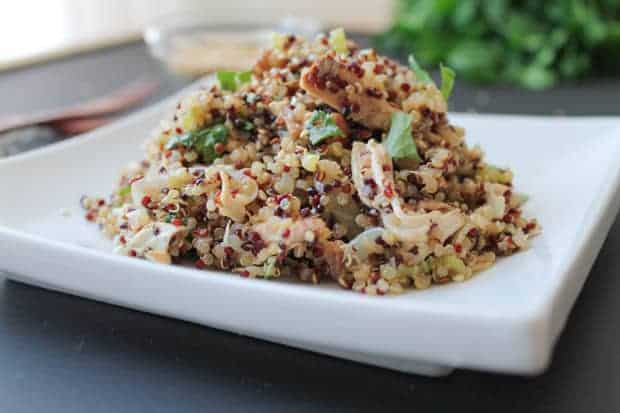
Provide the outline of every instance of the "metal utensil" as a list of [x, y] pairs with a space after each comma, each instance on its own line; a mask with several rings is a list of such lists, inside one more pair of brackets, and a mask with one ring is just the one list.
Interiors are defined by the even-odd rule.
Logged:
[[81, 133], [106, 123], [104, 116], [125, 110], [141, 102], [153, 93], [160, 83], [150, 80], [143, 80], [123, 87], [107, 95], [64, 108], [25, 114], [15, 114], [0, 116], [0, 133], [19, 128], [37, 125], [48, 125], [60, 132], [69, 132], [70, 134]]

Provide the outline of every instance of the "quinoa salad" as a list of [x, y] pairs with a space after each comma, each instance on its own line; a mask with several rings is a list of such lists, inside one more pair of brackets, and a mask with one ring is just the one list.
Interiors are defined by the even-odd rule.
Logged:
[[367, 294], [380, 295], [464, 280], [493, 265], [498, 256], [506, 256], [527, 248], [529, 239], [541, 231], [537, 221], [523, 216], [521, 208], [526, 198], [513, 189], [511, 171], [486, 163], [481, 148], [466, 146], [463, 129], [450, 123], [446, 114], [455, 73], [442, 65], [440, 86], [410, 57], [408, 67], [353, 43], [340, 28], [309, 41], [293, 35], [273, 34], [272, 47], [263, 51], [255, 65], [246, 72], [217, 72], [217, 82], [182, 99], [168, 119], [164, 120], [146, 141], [144, 159], [130, 164], [121, 172], [116, 189], [108, 199], [85, 196], [81, 199], [88, 220], [97, 224], [103, 233], [112, 239], [117, 253], [165, 264], [191, 261], [196, 268], [232, 271], [243, 277], [260, 278], [293, 277], [309, 283], [334, 282], [344, 288]]

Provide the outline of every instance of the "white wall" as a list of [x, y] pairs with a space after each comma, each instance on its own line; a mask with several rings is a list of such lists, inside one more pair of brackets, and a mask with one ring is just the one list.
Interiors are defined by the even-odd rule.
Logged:
[[23, 63], [123, 39], [139, 36], [146, 23], [156, 18], [173, 12], [198, 10], [209, 15], [213, 20], [272, 22], [288, 14], [316, 18], [330, 26], [341, 26], [360, 31], [376, 31], [386, 26], [390, 16], [390, 0], [267, 0], [259, 1], [237, 0], [48, 0], [0, 0], [0, 69]]

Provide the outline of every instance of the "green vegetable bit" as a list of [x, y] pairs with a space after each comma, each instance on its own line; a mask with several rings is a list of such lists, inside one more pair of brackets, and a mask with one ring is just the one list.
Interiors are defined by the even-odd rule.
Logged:
[[118, 192], [118, 193], [122, 198], [131, 194], [131, 185], [127, 185], [122, 187], [121, 187]]
[[343, 134], [342, 130], [338, 127], [329, 113], [317, 109], [305, 123], [305, 127], [309, 132], [310, 140], [313, 145], [317, 145], [328, 138], [338, 136], [342, 136]]
[[252, 73], [251, 71], [240, 71], [242, 72], [238, 72], [237, 77], [238, 82], [242, 84], [248, 83], [251, 81], [251, 77]]
[[251, 71], [243, 71], [239, 72], [231, 71], [218, 71], [216, 74], [219, 83], [222, 90], [232, 91], [233, 92], [237, 90], [240, 86], [251, 81]]
[[440, 63], [441, 86], [441, 92], [445, 100], [448, 100], [452, 92], [454, 86], [456, 74], [453, 70], [446, 66]]
[[413, 54], [409, 54], [408, 61], [410, 68], [415, 74], [416, 78], [419, 82], [432, 84], [434, 83], [428, 72], [421, 68], [421, 67], [415, 58]]
[[[455, 83], [456, 73], [452, 69], [440, 63], [440, 72], [442, 84], [441, 85], [441, 93], [447, 101], [451, 93]], [[427, 84], [435, 84], [429, 73], [420, 66], [413, 54], [409, 54], [408, 60], [410, 68], [414, 73], [418, 81]]]
[[346, 34], [343, 28], [338, 28], [331, 31], [329, 38], [329, 42], [333, 49], [338, 53], [348, 53]]
[[224, 125], [217, 125], [208, 129], [202, 134], [198, 136], [197, 145], [198, 151], [202, 154], [204, 162], [211, 164], [216, 158], [221, 157], [215, 150], [215, 145], [219, 143], [225, 144], [227, 142], [228, 130]]
[[215, 145], [219, 143], [226, 144], [229, 132], [226, 126], [222, 124], [218, 124], [213, 126], [180, 135], [173, 136], [166, 145], [166, 149], [174, 149], [178, 144], [190, 149], [195, 149], [202, 157], [205, 164], [209, 164], [222, 155], [216, 152]]
[[532, 89], [544, 89], [561, 81], [582, 79], [587, 76], [601, 74], [617, 75], [620, 68], [620, 0], [554, 0], [538, 1], [504, 0], [395, 0], [396, 8], [390, 29], [374, 38], [376, 47], [387, 53], [403, 54], [413, 51], [421, 64], [431, 67], [445, 62], [467, 80], [488, 83], [509, 83]]
[[399, 159], [411, 159], [420, 161], [421, 159], [418, 153], [416, 145], [412, 135], [412, 116], [403, 112], [396, 112], [392, 114], [390, 129], [384, 143], [387, 151], [392, 158]]

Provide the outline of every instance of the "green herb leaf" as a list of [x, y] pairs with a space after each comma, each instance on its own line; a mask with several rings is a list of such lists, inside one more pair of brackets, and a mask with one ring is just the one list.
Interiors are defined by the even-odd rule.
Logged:
[[448, 100], [452, 92], [454, 85], [456, 75], [454, 71], [448, 67], [440, 63], [441, 87], [441, 92], [445, 100]]
[[431, 84], [434, 83], [432, 79], [427, 71], [423, 70], [415, 58], [413, 54], [410, 54], [408, 58], [409, 65], [411, 69], [415, 75], [417, 80], [423, 83], [427, 83]]
[[338, 28], [331, 31], [329, 38], [329, 42], [333, 49], [338, 53], [348, 53], [346, 34], [343, 28]]
[[176, 135], [170, 138], [166, 144], [164, 148], [169, 150], [174, 149], [177, 145], [181, 145], [187, 148], [191, 148], [194, 144], [194, 133], [185, 133], [180, 135]]
[[235, 91], [242, 85], [251, 81], [251, 71], [243, 71], [239, 72], [231, 71], [218, 71], [216, 74], [219, 83], [222, 90]]
[[173, 136], [164, 147], [169, 150], [174, 148], [178, 145], [182, 145], [188, 149], [194, 149], [203, 157], [203, 161], [207, 164], [211, 163], [217, 158], [222, 156], [215, 151], [215, 145], [219, 143], [223, 144], [227, 143], [228, 133], [228, 128], [222, 124], [217, 125], [180, 135]]
[[416, 145], [412, 135], [412, 116], [403, 112], [396, 112], [392, 114], [390, 130], [384, 143], [387, 151], [392, 158], [399, 159], [412, 159], [420, 161], [421, 159], [418, 153]]
[[197, 137], [196, 147], [201, 154], [205, 163], [209, 164], [222, 155], [220, 155], [215, 150], [215, 145], [219, 143], [225, 144], [227, 142], [228, 130], [223, 124], [219, 124], [207, 129]]
[[340, 136], [344, 134], [336, 124], [329, 113], [318, 110], [313, 112], [313, 113], [304, 126], [309, 132], [310, 136], [310, 140], [313, 145], [316, 145], [329, 137]]
[[218, 71], [216, 74], [219, 83], [222, 90], [235, 91], [237, 88], [237, 73], [233, 71]]
[[240, 71], [242, 72], [238, 72], [237, 78], [240, 84], [242, 84], [249, 83], [251, 80], [252, 72], [250, 71]]
[[127, 196], [131, 194], [131, 185], [127, 185], [125, 186], [120, 188], [118, 192], [119, 195], [123, 197]]

